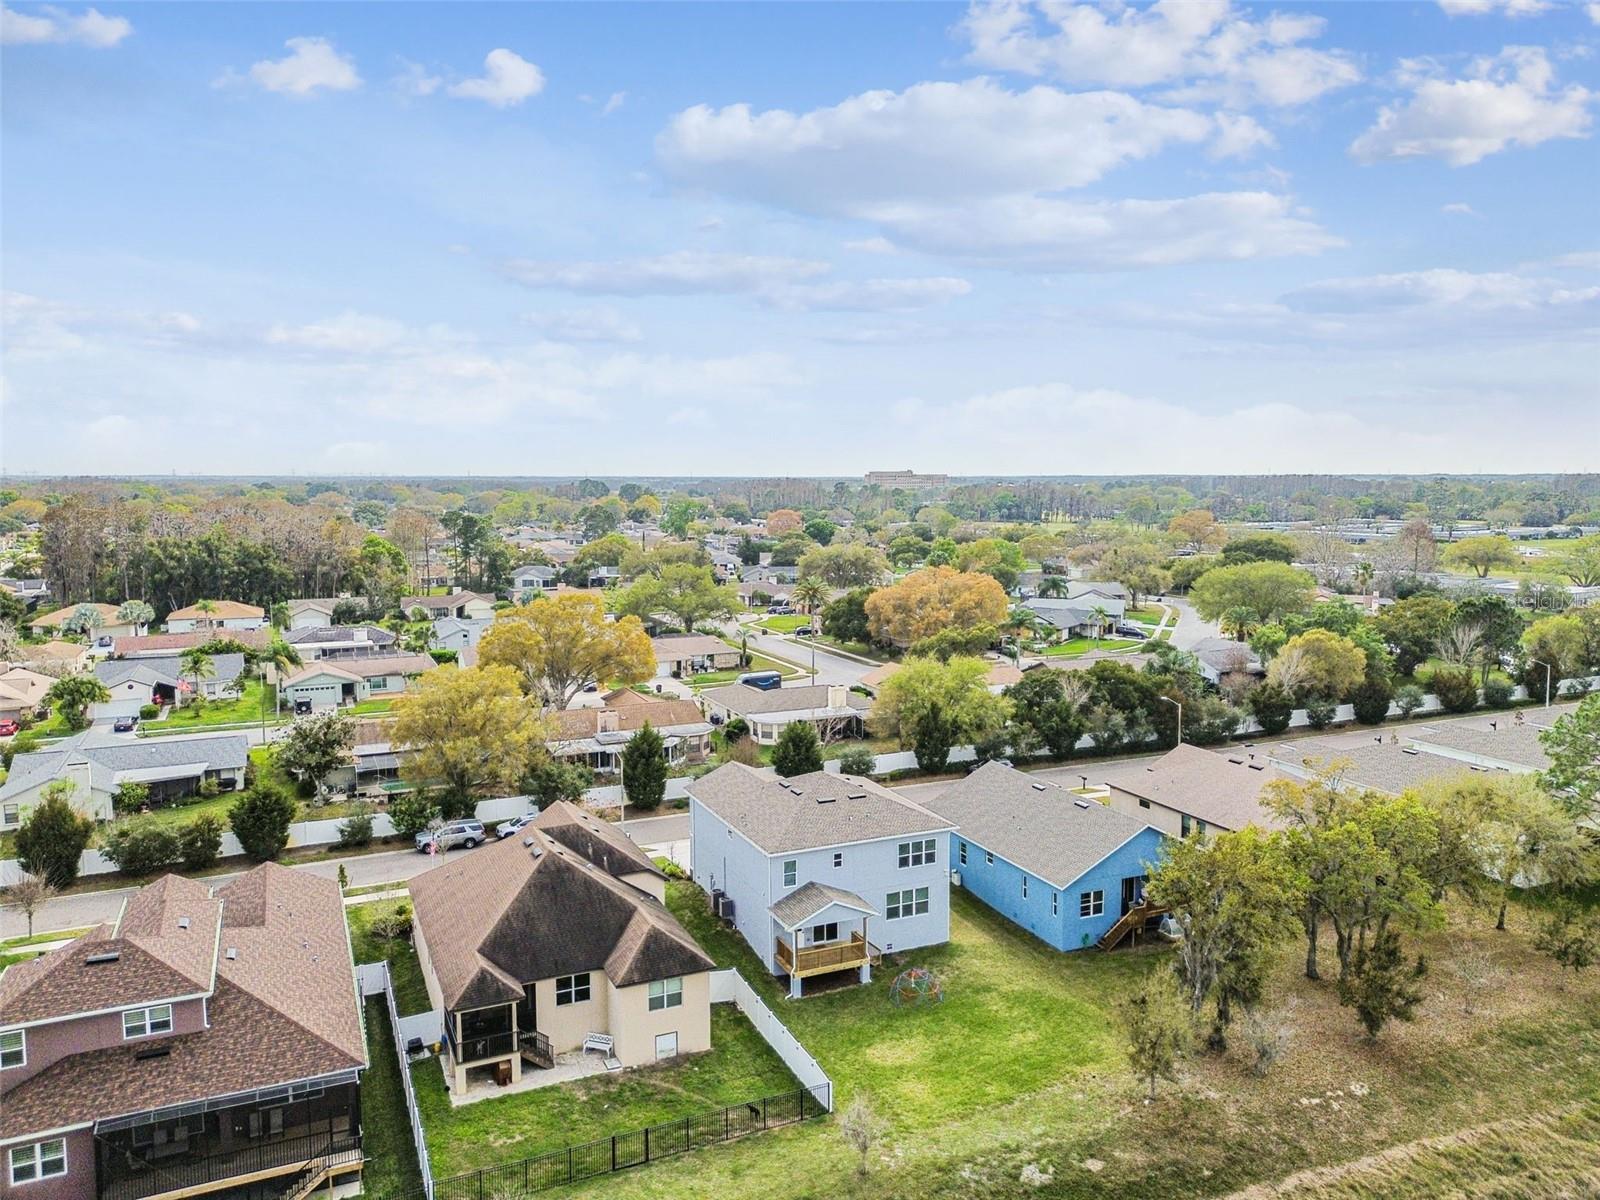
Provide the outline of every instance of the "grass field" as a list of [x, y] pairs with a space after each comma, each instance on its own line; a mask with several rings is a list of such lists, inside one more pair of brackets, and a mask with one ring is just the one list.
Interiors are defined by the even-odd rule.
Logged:
[[1099, 639], [1076, 637], [1066, 641], [1052, 644], [1042, 652], [1047, 657], [1077, 657], [1095, 651], [1115, 651], [1137, 646], [1142, 643], [1136, 639], [1124, 639], [1108, 637]]
[[791, 633], [800, 628], [809, 626], [811, 622], [811, 616], [800, 614], [791, 615], [772, 615], [764, 618], [757, 623], [760, 628], [779, 633]]
[[400, 1076], [401, 1066], [395, 1049], [387, 1007], [380, 996], [365, 1001], [367, 1043], [370, 1066], [362, 1078], [361, 1094], [363, 1149], [368, 1159], [362, 1176], [366, 1193], [380, 1196], [403, 1189], [420, 1186], [421, 1178], [409, 1128]]
[[274, 720], [274, 697], [268, 693], [263, 681], [258, 676], [245, 676], [241, 682], [240, 695], [234, 699], [205, 702], [201, 704], [191, 704], [172, 710], [164, 721], [151, 723], [151, 728], [169, 732], [180, 730], [191, 731], [217, 725], [257, 723], [261, 721], [264, 711], [269, 724]]
[[712, 1005], [712, 1050], [655, 1066], [595, 1076], [569, 1084], [530, 1090], [452, 1109], [437, 1060], [417, 1063], [412, 1072], [435, 1176], [444, 1177], [678, 1119], [740, 1102], [793, 1091], [799, 1086], [779, 1058], [733, 1004]]
[[687, 681], [691, 687], [700, 688], [720, 685], [735, 682], [741, 674], [757, 671], [777, 670], [788, 678], [796, 674], [796, 669], [791, 665], [751, 652], [749, 667], [705, 673], [692, 676]]
[[416, 952], [409, 939], [384, 940], [373, 935], [372, 924], [379, 916], [391, 914], [402, 906], [410, 908], [410, 901], [397, 899], [350, 906], [345, 911], [350, 932], [354, 961], [358, 963], [385, 961], [389, 963], [397, 1010], [403, 1016], [427, 1011], [431, 1007]]
[[[1302, 979], [1303, 943], [1289, 942], [1267, 992], [1273, 1008], [1292, 1004], [1296, 1036], [1282, 1062], [1263, 1080], [1249, 1072], [1245, 1047], [1191, 1057], [1148, 1107], [1123, 1062], [1116, 1017], [1122, 1002], [1145, 970], [1163, 968], [1169, 949], [1059, 955], [958, 892], [952, 895], [952, 943], [904, 959], [940, 972], [948, 998], [938, 1007], [902, 1012], [887, 1000], [888, 963], [870, 987], [786, 1002], [746, 948], [709, 919], [703, 895], [675, 882], [668, 899], [719, 964], [737, 965], [835, 1080], [841, 1101], [867, 1091], [889, 1127], [867, 1178], [854, 1178], [852, 1157], [832, 1122], [800, 1127], [587, 1185], [574, 1192], [623, 1200], [664, 1195], [897, 1198], [906, 1195], [975, 1198], [1025, 1196], [1174, 1198], [1278, 1195], [1245, 1189], [1319, 1168], [1338, 1168], [1340, 1181], [1288, 1193], [1323, 1200], [1369, 1198], [1588, 1196], [1582, 1181], [1600, 1170], [1592, 1107], [1600, 1087], [1600, 971], [1561, 989], [1555, 964], [1530, 950], [1527, 911], [1514, 908], [1511, 933], [1495, 935], [1490, 914], [1453, 910], [1449, 930], [1412, 939], [1430, 958], [1426, 1000], [1415, 1024], [1394, 1026], [1369, 1044], [1329, 983]], [[1488, 949], [1503, 975], [1468, 1016], [1452, 962], [1466, 946]], [[1479, 1131], [1511, 1116], [1560, 1139], [1549, 1144]], [[1029, 1166], [1050, 1181], [1039, 1188], [1021, 1181]], [[1437, 1188], [1434, 1175], [1449, 1182], [1462, 1181], [1462, 1191]], [[1418, 1143], [1460, 1133], [1461, 1138], [1432, 1147]], [[1372, 1159], [1399, 1146], [1391, 1162]], [[1324, 975], [1337, 969], [1325, 951]]]

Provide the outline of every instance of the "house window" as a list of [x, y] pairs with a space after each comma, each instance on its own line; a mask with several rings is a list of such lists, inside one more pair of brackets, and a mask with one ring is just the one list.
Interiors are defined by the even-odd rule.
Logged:
[[1059, 915], [1059, 893], [1052, 891], [1051, 898], [1051, 914], [1054, 917]]
[[21, 1029], [0, 1033], [0, 1070], [20, 1067], [26, 1064], [25, 1033]]
[[994, 857], [993, 852], [985, 851], [985, 865], [993, 865], [994, 861]]
[[886, 898], [885, 913], [886, 919], [896, 919], [929, 912], [929, 888], [923, 887], [889, 892]]
[[810, 943], [815, 944], [836, 941], [839, 936], [837, 922], [830, 922], [813, 926], [810, 935]]
[[794, 887], [797, 882], [797, 860], [783, 860], [783, 887]]
[[959, 863], [964, 866], [968, 864], [968, 850], [966, 841], [961, 841], [959, 844]]
[[122, 1014], [123, 1024], [123, 1038], [128, 1039], [169, 1032], [173, 1029], [171, 1005], [159, 1005], [147, 1008], [127, 1010]]
[[1141, 798], [1137, 801], [1140, 808], [1149, 809], [1151, 806], [1149, 799]]
[[1021, 895], [1023, 899], [1027, 899], [1029, 891], [1029, 881], [1028, 876], [1024, 875], [1021, 878]]
[[19, 807], [15, 804], [7, 804], [0, 812], [0, 824], [13, 825], [19, 823]]
[[383, 676], [374, 676], [369, 681], [369, 689], [374, 691], [381, 690], [387, 690], [387, 678]]
[[1183, 813], [1181, 816], [1181, 836], [1185, 838], [1191, 837], [1192, 829], [1192, 820], [1189, 814]]
[[681, 1006], [683, 983], [681, 976], [649, 982], [648, 1007], [651, 1012]]
[[843, 853], [840, 851], [834, 851], [832, 858], [832, 864], [835, 869], [843, 867]]
[[898, 867], [903, 868], [931, 864], [936, 861], [935, 838], [901, 843], [898, 844]]
[[9, 1157], [10, 1183], [15, 1185], [53, 1177], [64, 1176], [67, 1172], [65, 1140], [60, 1138], [11, 1149]]
[[1104, 911], [1104, 891], [1097, 889], [1080, 893], [1080, 918], [1088, 918], [1102, 915]]
[[591, 1000], [590, 972], [556, 978], [556, 1004], [562, 1006], [585, 1002]]

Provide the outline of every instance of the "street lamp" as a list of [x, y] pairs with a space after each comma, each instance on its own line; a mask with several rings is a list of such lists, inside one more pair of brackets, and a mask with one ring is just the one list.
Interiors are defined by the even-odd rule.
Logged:
[[1173, 705], [1177, 710], [1177, 736], [1175, 745], [1181, 744], [1182, 736], [1182, 703], [1164, 695], [1157, 697], [1162, 701]]
[[1534, 665], [1544, 666], [1546, 670], [1546, 678], [1545, 699], [1544, 706], [1548, 708], [1550, 706], [1553, 669], [1549, 663], [1540, 660], [1528, 659]]

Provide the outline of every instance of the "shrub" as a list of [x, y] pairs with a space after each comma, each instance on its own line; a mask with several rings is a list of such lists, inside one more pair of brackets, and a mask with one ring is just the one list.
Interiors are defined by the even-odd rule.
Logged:
[[426, 795], [419, 791], [399, 793], [389, 805], [389, 815], [396, 833], [400, 836], [409, 839], [428, 827], [438, 814], [436, 806]]
[[746, 738], [735, 742], [727, 742], [720, 758], [727, 762], [735, 762], [750, 766], [761, 766], [761, 750], [753, 739]]
[[773, 751], [772, 764], [780, 777], [795, 777], [822, 770], [823, 764], [821, 746], [814, 726], [809, 721], [795, 721], [786, 726], [780, 734]]
[[211, 799], [221, 794], [221, 787], [219, 782], [215, 777], [207, 776], [202, 779], [197, 792], [202, 798]]
[[1379, 725], [1387, 718], [1393, 692], [1387, 680], [1380, 675], [1369, 674], [1362, 684], [1351, 696], [1351, 700], [1356, 720], [1367, 725]]
[[1325, 729], [1331, 724], [1336, 714], [1336, 702], [1331, 698], [1315, 696], [1307, 699], [1305, 709], [1310, 727], [1317, 730]]
[[914, 731], [914, 752], [919, 769], [930, 774], [942, 773], [946, 769], [953, 742], [953, 736], [950, 723], [937, 705], [929, 705], [917, 721]]
[[1274, 684], [1263, 683], [1250, 692], [1246, 700], [1247, 707], [1266, 734], [1278, 734], [1287, 729], [1293, 714], [1293, 700], [1287, 690]]
[[268, 781], [260, 783], [232, 805], [229, 815], [230, 825], [246, 854], [258, 862], [274, 860], [287, 844], [290, 825], [295, 817], [298, 806], [294, 798], [280, 784]]
[[143, 720], [151, 720], [157, 718], [160, 713], [160, 707], [152, 703], [148, 703], [141, 706], [139, 710], [139, 717]]
[[32, 752], [38, 749], [39, 736], [36, 732], [26, 731], [13, 736], [6, 745], [0, 748], [0, 764], [9, 771], [15, 756], [19, 754]]
[[730, 744], [738, 742], [747, 736], [749, 732], [748, 722], [743, 717], [734, 717], [725, 724], [722, 728], [723, 735]]
[[365, 847], [370, 844], [373, 836], [373, 818], [370, 812], [364, 807], [352, 814], [339, 824], [337, 846], [343, 848]]
[[390, 910], [382, 912], [373, 919], [369, 927], [371, 934], [380, 940], [389, 941], [408, 938], [412, 930], [412, 910], [409, 904], [401, 903]]
[[150, 815], [116, 822], [104, 837], [101, 852], [125, 874], [143, 876], [166, 870], [177, 864], [181, 854], [178, 832]]
[[1470, 711], [1476, 707], [1478, 700], [1478, 692], [1473, 673], [1470, 669], [1462, 667], [1440, 667], [1433, 672], [1428, 684], [1446, 712], [1461, 713]]
[[150, 790], [147, 784], [134, 781], [127, 781], [118, 786], [112, 797], [114, 811], [120, 814], [137, 812], [148, 804]]
[[180, 862], [185, 870], [194, 871], [203, 870], [212, 866], [220, 859], [221, 844], [225, 826], [220, 817], [207, 813], [199, 816], [182, 827], [178, 834]]
[[94, 830], [93, 820], [76, 812], [69, 803], [74, 787], [64, 780], [45, 787], [42, 802], [27, 815], [16, 835], [15, 844], [20, 865], [26, 873], [43, 879], [58, 890], [70, 886], [78, 876], [82, 851], [87, 847]]
[[1396, 690], [1393, 699], [1395, 704], [1399, 709], [1403, 717], [1408, 718], [1423, 705], [1425, 697], [1423, 690], [1415, 684], [1404, 684]]
[[641, 811], [650, 812], [658, 808], [663, 801], [668, 770], [664, 744], [658, 733], [648, 721], [627, 742], [623, 751], [623, 785], [627, 804]]
[[1511, 684], [1501, 678], [1491, 678], [1485, 685], [1483, 689], [1483, 699], [1486, 706], [1490, 708], [1505, 708], [1511, 704], [1513, 688]]
[[557, 801], [580, 802], [584, 793], [593, 783], [593, 771], [584, 763], [543, 757], [539, 765], [532, 770], [524, 781], [524, 788], [541, 811]]
[[859, 776], [868, 776], [875, 770], [877, 756], [868, 746], [852, 746], [839, 757], [841, 773]]

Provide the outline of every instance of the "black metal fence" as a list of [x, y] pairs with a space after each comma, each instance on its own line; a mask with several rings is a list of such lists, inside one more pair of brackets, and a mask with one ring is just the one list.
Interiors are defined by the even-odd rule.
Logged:
[[[524, 1159], [433, 1182], [433, 1200], [507, 1200], [618, 1171], [821, 1116], [829, 1111], [828, 1097], [818, 1098], [811, 1090], [804, 1089], [745, 1102]], [[389, 1193], [378, 1200], [425, 1200], [423, 1187]]]

